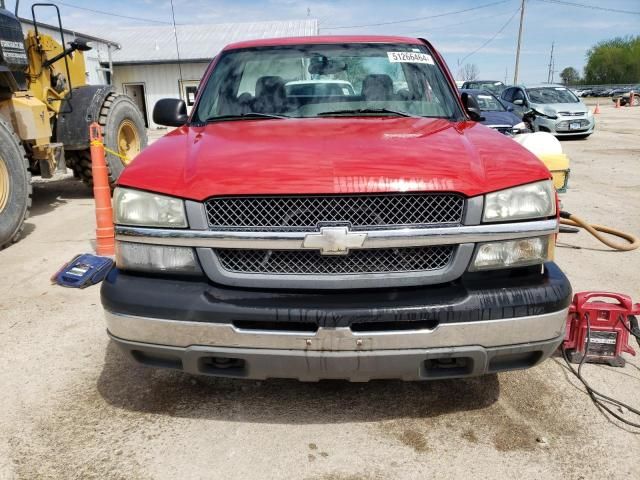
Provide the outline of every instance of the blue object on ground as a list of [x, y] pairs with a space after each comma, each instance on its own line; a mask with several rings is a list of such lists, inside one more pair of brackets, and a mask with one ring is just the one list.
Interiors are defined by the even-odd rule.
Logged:
[[114, 263], [112, 259], [90, 254], [82, 254], [75, 257], [61, 268], [52, 278], [52, 282], [65, 287], [78, 288], [83, 288], [101, 282], [106, 276], [111, 269]]

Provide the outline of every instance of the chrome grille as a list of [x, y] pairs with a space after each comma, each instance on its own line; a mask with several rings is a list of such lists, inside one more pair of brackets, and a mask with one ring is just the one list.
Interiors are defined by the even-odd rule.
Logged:
[[352, 250], [347, 256], [322, 256], [317, 251], [307, 250], [250, 250], [220, 249], [214, 250], [223, 269], [234, 273], [259, 274], [326, 275], [372, 273], [396, 273], [434, 271], [446, 268], [453, 258], [455, 246], [434, 246], [430, 247], [419, 247], [388, 249], [372, 249]]
[[580, 112], [582, 111], [574, 112], [565, 111], [561, 112], [558, 112], [559, 115], [566, 116], [579, 116], [586, 115], [587, 112]]
[[352, 230], [359, 230], [375, 228], [391, 228], [401, 226], [419, 226], [441, 224], [461, 224], [464, 207], [464, 198], [456, 194], [424, 193], [404, 193], [398, 194], [321, 196], [253, 197], [230, 197], [212, 198], [205, 202], [207, 217], [210, 228], [223, 230], [225, 229], [261, 231], [275, 231], [316, 230], [325, 223], [350, 225]]

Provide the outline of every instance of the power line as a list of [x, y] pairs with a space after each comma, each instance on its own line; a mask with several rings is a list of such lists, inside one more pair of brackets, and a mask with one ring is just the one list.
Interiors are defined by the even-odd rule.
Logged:
[[546, 3], [568, 6], [590, 9], [618, 13], [636, 15], [640, 15], [640, 11], [630, 11], [597, 6], [584, 4], [580, 3], [569, 2], [560, 0], [538, 0]]
[[516, 15], [520, 12], [520, 8], [515, 11], [503, 26], [490, 38], [477, 48], [468, 54], [460, 60], [460, 63], [464, 62], [468, 58], [478, 52], [492, 41], [500, 34], [502, 33], [511, 22]]
[[50, 0], [54, 3], [67, 7], [104, 15], [109, 16], [126, 19], [151, 23], [164, 24], [171, 24], [171, 22], [162, 21], [139, 17], [130, 16], [113, 13], [70, 4], [57, 0]]
[[393, 24], [405, 23], [436, 18], [468, 12], [492, 6], [511, 2], [511, 0], [503, 0], [481, 5], [461, 10], [448, 12], [441, 14], [413, 18], [368, 24], [352, 25], [343, 26], [323, 27], [327, 30], [329, 30], [359, 28], [390, 25]]
[[458, 26], [472, 23], [476, 23], [480, 20], [487, 19], [489, 18], [494, 19], [509, 15], [510, 11], [505, 13], [488, 15], [474, 18], [470, 20], [466, 20], [462, 22], [458, 22], [450, 24], [443, 25], [439, 25], [434, 27], [424, 27], [419, 30], [399, 30], [401, 31], [394, 30], [394, 33], [405, 35], [416, 34], [421, 34], [430, 35], [430, 32], [435, 31], [446, 29]]

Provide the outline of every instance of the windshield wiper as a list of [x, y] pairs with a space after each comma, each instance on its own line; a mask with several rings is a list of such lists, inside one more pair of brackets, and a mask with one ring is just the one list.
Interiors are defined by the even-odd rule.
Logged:
[[248, 112], [240, 114], [234, 114], [213, 116], [206, 119], [204, 123], [210, 123], [210, 122], [230, 120], [251, 119], [287, 119], [291, 117], [281, 115], [264, 113], [252, 112]]
[[345, 115], [346, 114], [381, 114], [394, 115], [404, 117], [422, 118], [422, 117], [405, 112], [384, 108], [361, 108], [363, 109], [340, 110], [321, 112], [315, 115], [318, 116]]

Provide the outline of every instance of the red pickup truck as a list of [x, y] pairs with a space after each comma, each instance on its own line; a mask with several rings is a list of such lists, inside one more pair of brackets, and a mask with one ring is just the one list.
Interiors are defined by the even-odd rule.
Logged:
[[155, 123], [179, 127], [142, 152], [121, 175], [114, 196], [117, 249], [116, 264], [100, 290], [110, 336], [133, 360], [149, 366], [173, 368], [192, 373], [257, 379], [286, 377], [309, 381], [330, 378], [364, 381], [380, 378], [414, 380], [471, 376], [533, 366], [548, 357], [562, 341], [572, 287], [552, 259], [558, 224], [557, 198], [549, 172], [537, 158], [507, 137], [476, 122], [481, 116], [473, 97], [461, 96], [440, 54], [425, 39], [379, 36], [335, 37], [323, 36], [250, 41], [227, 46], [212, 62], [203, 79], [192, 113], [188, 115], [183, 100], [163, 99], [154, 108]]

